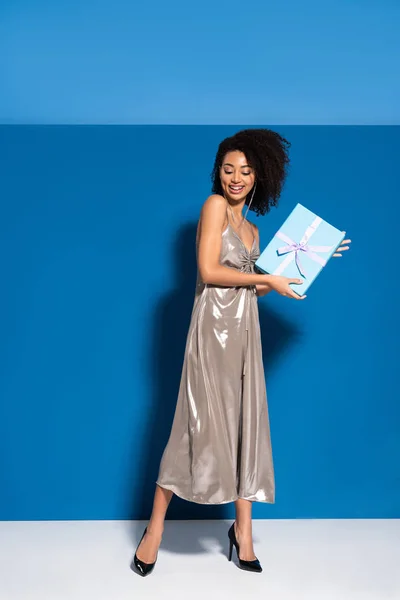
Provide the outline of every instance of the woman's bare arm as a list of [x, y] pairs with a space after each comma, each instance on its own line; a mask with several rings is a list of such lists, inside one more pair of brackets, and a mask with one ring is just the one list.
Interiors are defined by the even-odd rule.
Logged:
[[[262, 284], [256, 284], [257, 296], [261, 297], [267, 294], [272, 291], [272, 288], [266, 283]], [[258, 246], [259, 244], [259, 231], [258, 227], [254, 224], [252, 224], [253, 229], [254, 228], [257, 241]]]
[[229, 287], [256, 285], [267, 284], [269, 279], [274, 276], [261, 274], [245, 273], [239, 271], [233, 268], [222, 266], [219, 262], [222, 240], [221, 236], [225, 220], [226, 210], [226, 201], [221, 195], [213, 194], [207, 198], [202, 208], [200, 217], [199, 230], [198, 259], [198, 265], [201, 278], [204, 283]]

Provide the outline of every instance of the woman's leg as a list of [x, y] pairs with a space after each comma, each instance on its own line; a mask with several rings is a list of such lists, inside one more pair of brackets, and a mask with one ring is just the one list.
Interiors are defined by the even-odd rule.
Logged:
[[155, 492], [151, 517], [147, 529], [146, 535], [145, 535], [136, 552], [137, 558], [146, 563], [152, 563], [156, 561], [158, 549], [160, 545], [164, 528], [164, 523], [166, 512], [173, 494], [173, 492], [164, 488], [162, 488], [157, 483]]
[[253, 548], [252, 531], [252, 502], [244, 499], [238, 499], [235, 503], [236, 514], [235, 525], [235, 530], [236, 538], [240, 547], [240, 558], [243, 560], [251, 561], [256, 559]]

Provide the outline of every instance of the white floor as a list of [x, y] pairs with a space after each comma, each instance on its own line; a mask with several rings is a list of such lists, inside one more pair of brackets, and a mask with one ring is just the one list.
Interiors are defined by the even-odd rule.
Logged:
[[227, 560], [228, 541], [227, 532], [231, 521], [166, 521], [163, 539], [155, 569], [148, 577], [142, 578], [130, 569], [135, 549], [146, 523], [138, 521], [72, 521], [0, 522], [0, 600], [165, 600], [261, 600], [400, 600], [400, 520], [257, 520], [253, 521], [255, 551], [264, 569], [261, 574], [245, 572], [237, 568], [235, 549], [233, 563]]

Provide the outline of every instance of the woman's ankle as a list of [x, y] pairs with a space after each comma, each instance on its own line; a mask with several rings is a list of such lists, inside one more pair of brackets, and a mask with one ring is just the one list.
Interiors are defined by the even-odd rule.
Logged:
[[235, 530], [236, 532], [241, 534], [243, 535], [247, 535], [252, 533], [252, 525], [251, 521], [243, 523], [244, 522], [239, 522], [235, 520], [235, 526], [234, 524]]
[[155, 523], [149, 522], [149, 523], [147, 527], [147, 532], [151, 535], [162, 535], [164, 530], [164, 524], [162, 523]]

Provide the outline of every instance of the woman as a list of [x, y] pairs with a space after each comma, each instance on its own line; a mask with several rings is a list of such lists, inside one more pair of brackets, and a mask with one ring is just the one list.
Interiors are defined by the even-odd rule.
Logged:
[[161, 460], [151, 518], [135, 553], [134, 563], [139, 573], [145, 576], [153, 571], [162, 537], [166, 512], [173, 493], [189, 501], [205, 504], [235, 502], [236, 518], [228, 533], [230, 544], [229, 561], [235, 544], [240, 568], [261, 573], [262, 568], [253, 550], [251, 512], [254, 501], [273, 503], [275, 499], [275, 486], [257, 301], [257, 296], [262, 296], [273, 290], [286, 297], [302, 301], [306, 296], [298, 296], [289, 285], [301, 283], [301, 279], [255, 273], [254, 264], [260, 254], [258, 227], [241, 215], [245, 203], [258, 215], [267, 213], [278, 201], [287, 172], [289, 142], [277, 133], [267, 129], [242, 130], [221, 142], [216, 157], [212, 176], [214, 193], [206, 200], [201, 211], [196, 238], [198, 271], [195, 299], [187, 340], [179, 394], [170, 436]]

